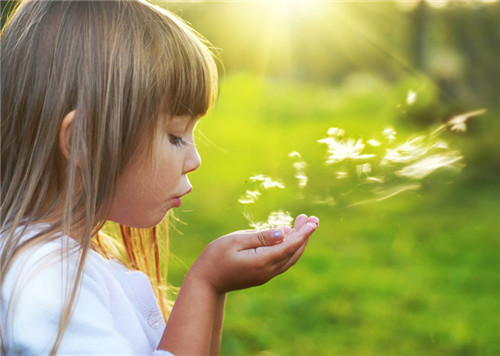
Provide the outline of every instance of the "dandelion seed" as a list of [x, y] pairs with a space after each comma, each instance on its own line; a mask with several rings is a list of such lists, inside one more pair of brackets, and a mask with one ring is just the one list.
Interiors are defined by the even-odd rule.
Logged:
[[249, 213], [245, 212], [243, 214], [244, 216], [247, 220], [249, 224], [249, 226], [257, 230], [265, 230], [265, 227], [261, 226], [265, 223], [262, 222], [258, 223], [254, 222]]
[[383, 131], [384, 136], [388, 139], [387, 140], [390, 142], [394, 141], [396, 137], [396, 131], [392, 128], [388, 128]]
[[438, 141], [432, 146], [439, 149], [449, 149], [449, 147], [447, 143], [443, 141]]
[[345, 132], [343, 129], [335, 128], [334, 129], [333, 127], [328, 129], [327, 134], [331, 136], [342, 137], [344, 136]]
[[[341, 190], [340, 196], [347, 207], [373, 202], [380, 202], [406, 191], [419, 189], [421, 185], [417, 183], [402, 185], [401, 182], [416, 181], [422, 179], [440, 168], [462, 168], [460, 162], [463, 158], [459, 152], [450, 150], [449, 145], [441, 139], [440, 135], [448, 128], [454, 131], [465, 131], [467, 120], [487, 111], [483, 109], [462, 114], [454, 117], [427, 134], [410, 139], [399, 145], [394, 144], [396, 137], [396, 130], [391, 127], [385, 129], [381, 138], [366, 140], [345, 137], [345, 131], [341, 129], [332, 127], [327, 130], [328, 136], [317, 141], [327, 146], [327, 156], [325, 161], [327, 165], [336, 164], [333, 175], [336, 179], [345, 181], [331, 186]], [[280, 181], [264, 175], [258, 174], [248, 179], [255, 183], [256, 189], [247, 191], [238, 201], [242, 204], [252, 204], [256, 202], [264, 190], [275, 188], [284, 189], [285, 185]], [[278, 210], [270, 213], [266, 221], [254, 222], [247, 213], [243, 213], [248, 220], [250, 226], [259, 230], [292, 225], [293, 219], [287, 211]], [[299, 152], [295, 151], [289, 153], [289, 157], [293, 159], [292, 165], [298, 184], [299, 189], [308, 185], [308, 178], [305, 172], [307, 164], [303, 161]], [[339, 204], [334, 198], [321, 196], [312, 200], [317, 204], [335, 206]], [[417, 100], [415, 91], [409, 91], [406, 104], [411, 105]], [[353, 202], [352, 199], [358, 195], [359, 189], [368, 194], [363, 201]], [[367, 145], [371, 147], [382, 147], [373, 151], [379, 152], [385, 150], [382, 154], [364, 153]], [[302, 199], [306, 196], [303, 190], [299, 190], [294, 199]], [[347, 185], [351, 183], [348, 179], [355, 181], [356, 189]], [[337, 196], [338, 190], [332, 194]]]
[[377, 198], [372, 199], [368, 199], [363, 201], [356, 202], [349, 205], [348, 207], [351, 207], [368, 203], [377, 202], [379, 202], [393, 197], [397, 195], [406, 191], [415, 190], [421, 189], [420, 188], [420, 184], [410, 184], [406, 185], [393, 187], [385, 190], [380, 190], [377, 194], [382, 196]]
[[369, 163], [365, 163], [361, 165], [357, 165], [356, 168], [358, 177], [362, 175], [365, 175], [371, 172], [371, 166]]
[[346, 172], [342, 171], [338, 171], [337, 173], [336, 171], [336, 178], [339, 179], [348, 178], [349, 176], [350, 175]]
[[349, 139], [346, 141], [338, 141], [332, 138], [327, 138], [318, 141], [318, 142], [327, 144], [329, 149], [328, 150], [329, 155], [327, 161], [326, 159], [326, 164], [331, 164], [340, 162], [347, 159], [358, 160], [368, 159], [374, 157], [374, 154], [362, 154], [362, 152], [365, 147], [361, 138], [356, 141], [353, 139]]
[[255, 203], [255, 202], [261, 194], [258, 190], [250, 191], [252, 190], [247, 190], [244, 196], [238, 200], [239, 203], [244, 204], [251, 204]]
[[356, 168], [357, 176], [360, 177], [364, 177], [365, 181], [369, 183], [381, 183], [385, 182], [383, 177], [378, 177], [370, 176], [371, 170], [372, 172], [372, 167], [370, 163], [363, 163], [365, 164], [357, 165]]
[[304, 170], [307, 164], [303, 161], [299, 161], [301, 162], [295, 162], [294, 161], [293, 166], [297, 171], [301, 171]]
[[334, 138], [330, 137], [322, 139], [321, 139], [316, 142], [321, 143], [323, 143], [329, 146], [333, 145], [337, 142]]
[[249, 225], [252, 228], [259, 231], [268, 229], [268, 227], [267, 223], [263, 222], [250, 222]]
[[468, 129], [467, 128], [466, 124], [467, 120], [475, 116], [481, 115], [482, 114], [486, 112], [486, 109], [480, 109], [473, 111], [469, 112], [455, 116], [446, 122], [446, 125], [449, 126], [451, 131], [464, 132]]
[[416, 92], [412, 91], [414, 90], [409, 90], [408, 94], [407, 95], [406, 101], [407, 105], [411, 105], [415, 103], [417, 96]]
[[453, 131], [460, 132], [464, 132], [468, 129], [467, 128], [465, 121], [451, 125], [450, 126], [450, 130]]
[[291, 227], [293, 220], [289, 212], [285, 211], [278, 210], [278, 211], [271, 212], [266, 222], [252, 222], [250, 218], [250, 226], [257, 230], [276, 229], [276, 228]]
[[266, 178], [266, 176], [262, 174], [257, 174], [259, 175], [249, 177], [249, 179], [253, 182], [260, 181], [264, 181]]
[[439, 126], [429, 135], [432, 137], [437, 136], [446, 130], [446, 124], [444, 124]]
[[419, 161], [396, 172], [396, 174], [417, 179], [421, 179], [427, 176], [436, 170], [440, 168], [447, 167], [454, 168], [454, 164], [463, 158], [455, 152], [448, 155], [438, 154], [423, 158]]
[[268, 219], [268, 223], [269, 223], [271, 227], [291, 227], [291, 224], [293, 220], [290, 213], [286, 211], [284, 211], [278, 210], [280, 211], [271, 212]]
[[307, 176], [303, 175], [296, 174], [295, 177], [298, 181], [298, 184], [299, 188], [305, 188], [303, 187], [307, 186], [308, 180], [309, 180]]
[[263, 181], [261, 184], [264, 189], [277, 188], [284, 189], [285, 187], [283, 184], [277, 181], [269, 180], [265, 180], [267, 181]]
[[308, 178], [305, 173], [306, 162], [302, 161], [298, 161], [300, 162], [295, 162], [294, 161], [293, 166], [296, 172], [295, 177], [298, 181], [298, 184], [299, 188], [303, 188], [307, 185], [308, 181]]
[[384, 183], [384, 181], [385, 181], [383, 177], [379, 177], [371, 176], [366, 178], [367, 181], [373, 183]]
[[[308, 177], [305, 173], [306, 162], [304, 161], [297, 161], [292, 164], [292, 165], [295, 171], [295, 177], [297, 180], [299, 189], [303, 188], [307, 185], [308, 181]], [[295, 158], [299, 158], [300, 160], [301, 156], [299, 152], [294, 151], [289, 154], [289, 157]]]
[[271, 178], [261, 174], [259, 174], [259, 175], [248, 178], [253, 182], [257, 182], [257, 181], [261, 182], [260, 186], [261, 185], [263, 189], [267, 189], [276, 188], [284, 189], [285, 187], [280, 181], [274, 180]]
[[418, 138], [407, 141], [403, 144], [399, 146], [394, 149], [387, 149], [386, 154], [383, 158], [381, 163], [385, 164], [389, 161], [391, 162], [406, 163], [419, 158], [427, 154], [429, 150], [433, 147], [433, 145], [426, 143], [423, 136], [416, 137]]

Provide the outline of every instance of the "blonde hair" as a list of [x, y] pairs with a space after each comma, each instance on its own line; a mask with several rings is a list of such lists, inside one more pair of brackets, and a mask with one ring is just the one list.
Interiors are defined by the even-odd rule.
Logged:
[[[11, 265], [20, 253], [39, 244], [55, 239], [62, 234], [79, 238], [78, 270], [62, 312], [57, 339], [50, 353], [56, 352], [69, 321], [88, 250], [92, 248], [108, 258], [117, 258], [131, 268], [142, 269], [150, 277], [164, 315], [168, 318], [169, 310], [162, 287], [166, 276], [160, 272], [161, 255], [166, 256], [168, 244], [166, 231], [160, 235], [157, 228], [139, 229], [120, 226], [121, 246], [116, 252], [100, 231], [108, 215], [117, 180], [142, 142], [148, 143], [162, 125], [160, 109], [170, 116], [187, 114], [196, 117], [204, 115], [215, 100], [217, 89], [217, 68], [207, 42], [174, 14], [143, 1], [41, 1], [23, 1], [9, 19], [1, 34], [1, 194], [0, 289]], [[68, 160], [63, 156], [59, 147], [58, 135], [62, 119], [74, 109], [77, 113], [70, 132]], [[22, 239], [23, 233], [29, 226], [48, 221], [51, 225], [28, 239]]]

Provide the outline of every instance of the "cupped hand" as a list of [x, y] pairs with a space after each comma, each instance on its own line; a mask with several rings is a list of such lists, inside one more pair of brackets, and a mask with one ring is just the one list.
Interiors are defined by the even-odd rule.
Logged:
[[284, 272], [294, 264], [302, 254], [311, 235], [319, 225], [319, 219], [313, 216], [311, 217], [301, 214], [295, 220], [293, 228], [284, 228], [272, 230], [256, 231], [239, 231], [224, 236], [210, 243], [196, 261], [188, 274], [188, 278], [196, 278], [199, 282], [206, 283], [216, 292], [220, 294], [235, 290], [246, 288], [263, 284], [277, 275]]

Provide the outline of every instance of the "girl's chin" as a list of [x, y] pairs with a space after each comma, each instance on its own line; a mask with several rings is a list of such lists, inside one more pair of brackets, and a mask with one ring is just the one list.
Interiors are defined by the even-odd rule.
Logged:
[[170, 208], [170, 207], [164, 211], [162, 215], [145, 217], [144, 219], [137, 219], [137, 215], [134, 219], [132, 219], [125, 221], [110, 219], [109, 220], [119, 224], [133, 228], [141, 228], [143, 229], [155, 227], [157, 225], [165, 218], [167, 213]]
[[128, 210], [126, 214], [112, 216], [107, 220], [115, 222], [122, 225], [127, 226], [134, 228], [150, 228], [154, 227], [160, 223], [166, 216], [168, 211], [173, 208], [177, 208], [181, 206], [182, 202], [181, 197], [178, 197], [169, 199], [166, 203], [161, 206], [157, 206], [150, 210], [150, 214], [144, 214], [142, 217], [139, 213], [134, 214]]

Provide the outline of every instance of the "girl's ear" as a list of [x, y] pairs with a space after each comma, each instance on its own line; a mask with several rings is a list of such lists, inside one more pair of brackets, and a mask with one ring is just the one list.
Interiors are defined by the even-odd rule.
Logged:
[[59, 146], [62, 153], [65, 158], [69, 161], [70, 155], [70, 141], [72, 124], [76, 116], [76, 110], [73, 110], [64, 117], [60, 126], [59, 135]]

